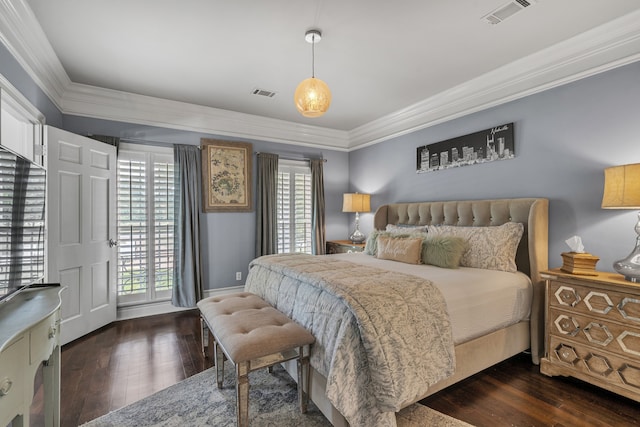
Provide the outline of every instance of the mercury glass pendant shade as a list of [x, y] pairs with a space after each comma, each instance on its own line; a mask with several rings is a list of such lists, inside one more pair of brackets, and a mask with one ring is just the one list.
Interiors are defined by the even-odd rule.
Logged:
[[294, 94], [294, 99], [297, 110], [305, 117], [318, 117], [323, 115], [328, 109], [330, 105], [332, 97], [328, 85], [323, 81], [315, 77], [311, 77], [304, 80], [298, 85]]
[[315, 60], [314, 45], [320, 41], [322, 37], [320, 30], [315, 29], [305, 32], [305, 40], [312, 45], [312, 76], [302, 81], [297, 87], [294, 94], [294, 102], [297, 109], [304, 117], [314, 118], [322, 116], [328, 109], [331, 103], [332, 96], [328, 86], [325, 82], [319, 79], [315, 78]]

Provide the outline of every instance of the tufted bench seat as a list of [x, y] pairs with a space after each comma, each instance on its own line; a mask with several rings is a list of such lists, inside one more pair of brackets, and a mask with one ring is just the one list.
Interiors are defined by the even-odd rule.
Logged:
[[236, 406], [238, 427], [248, 426], [248, 404], [249, 390], [248, 373], [261, 368], [269, 368], [275, 364], [297, 358], [298, 384], [298, 396], [301, 413], [306, 413], [308, 396], [305, 392], [309, 381], [309, 346], [316, 340], [309, 332], [256, 295], [248, 292], [236, 293], [206, 298], [197, 303], [203, 321], [210, 333], [214, 347], [217, 386], [222, 389], [225, 357], [236, 367]]

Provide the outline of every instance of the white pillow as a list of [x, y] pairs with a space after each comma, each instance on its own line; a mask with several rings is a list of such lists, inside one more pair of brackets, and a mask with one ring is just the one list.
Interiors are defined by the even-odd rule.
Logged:
[[443, 225], [439, 226], [428, 225], [428, 236], [437, 236], [450, 235], [465, 238], [469, 243], [469, 248], [464, 254], [460, 262], [462, 266], [495, 270], [511, 272], [517, 272], [517, 267], [515, 261], [516, 252], [524, 230], [523, 223], [508, 222], [500, 226], [474, 227], [467, 227]]

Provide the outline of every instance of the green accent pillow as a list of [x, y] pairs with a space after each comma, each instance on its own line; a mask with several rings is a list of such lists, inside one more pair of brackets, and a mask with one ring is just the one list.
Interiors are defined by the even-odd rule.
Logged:
[[434, 236], [424, 240], [422, 248], [422, 263], [428, 264], [444, 268], [449, 268], [454, 269], [459, 267], [463, 254], [469, 249], [469, 244], [467, 240], [461, 237], [449, 236]]
[[364, 253], [365, 253], [369, 255], [375, 256], [377, 251], [377, 239], [379, 233], [381, 233], [377, 230], [373, 230], [368, 236], [365, 244]]

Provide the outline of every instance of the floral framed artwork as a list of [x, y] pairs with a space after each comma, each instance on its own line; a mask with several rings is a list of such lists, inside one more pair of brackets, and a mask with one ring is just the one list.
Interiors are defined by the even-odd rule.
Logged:
[[202, 138], [201, 143], [203, 182], [203, 211], [208, 212], [247, 212], [252, 211], [252, 194], [251, 190], [252, 178], [252, 143], [224, 141]]

